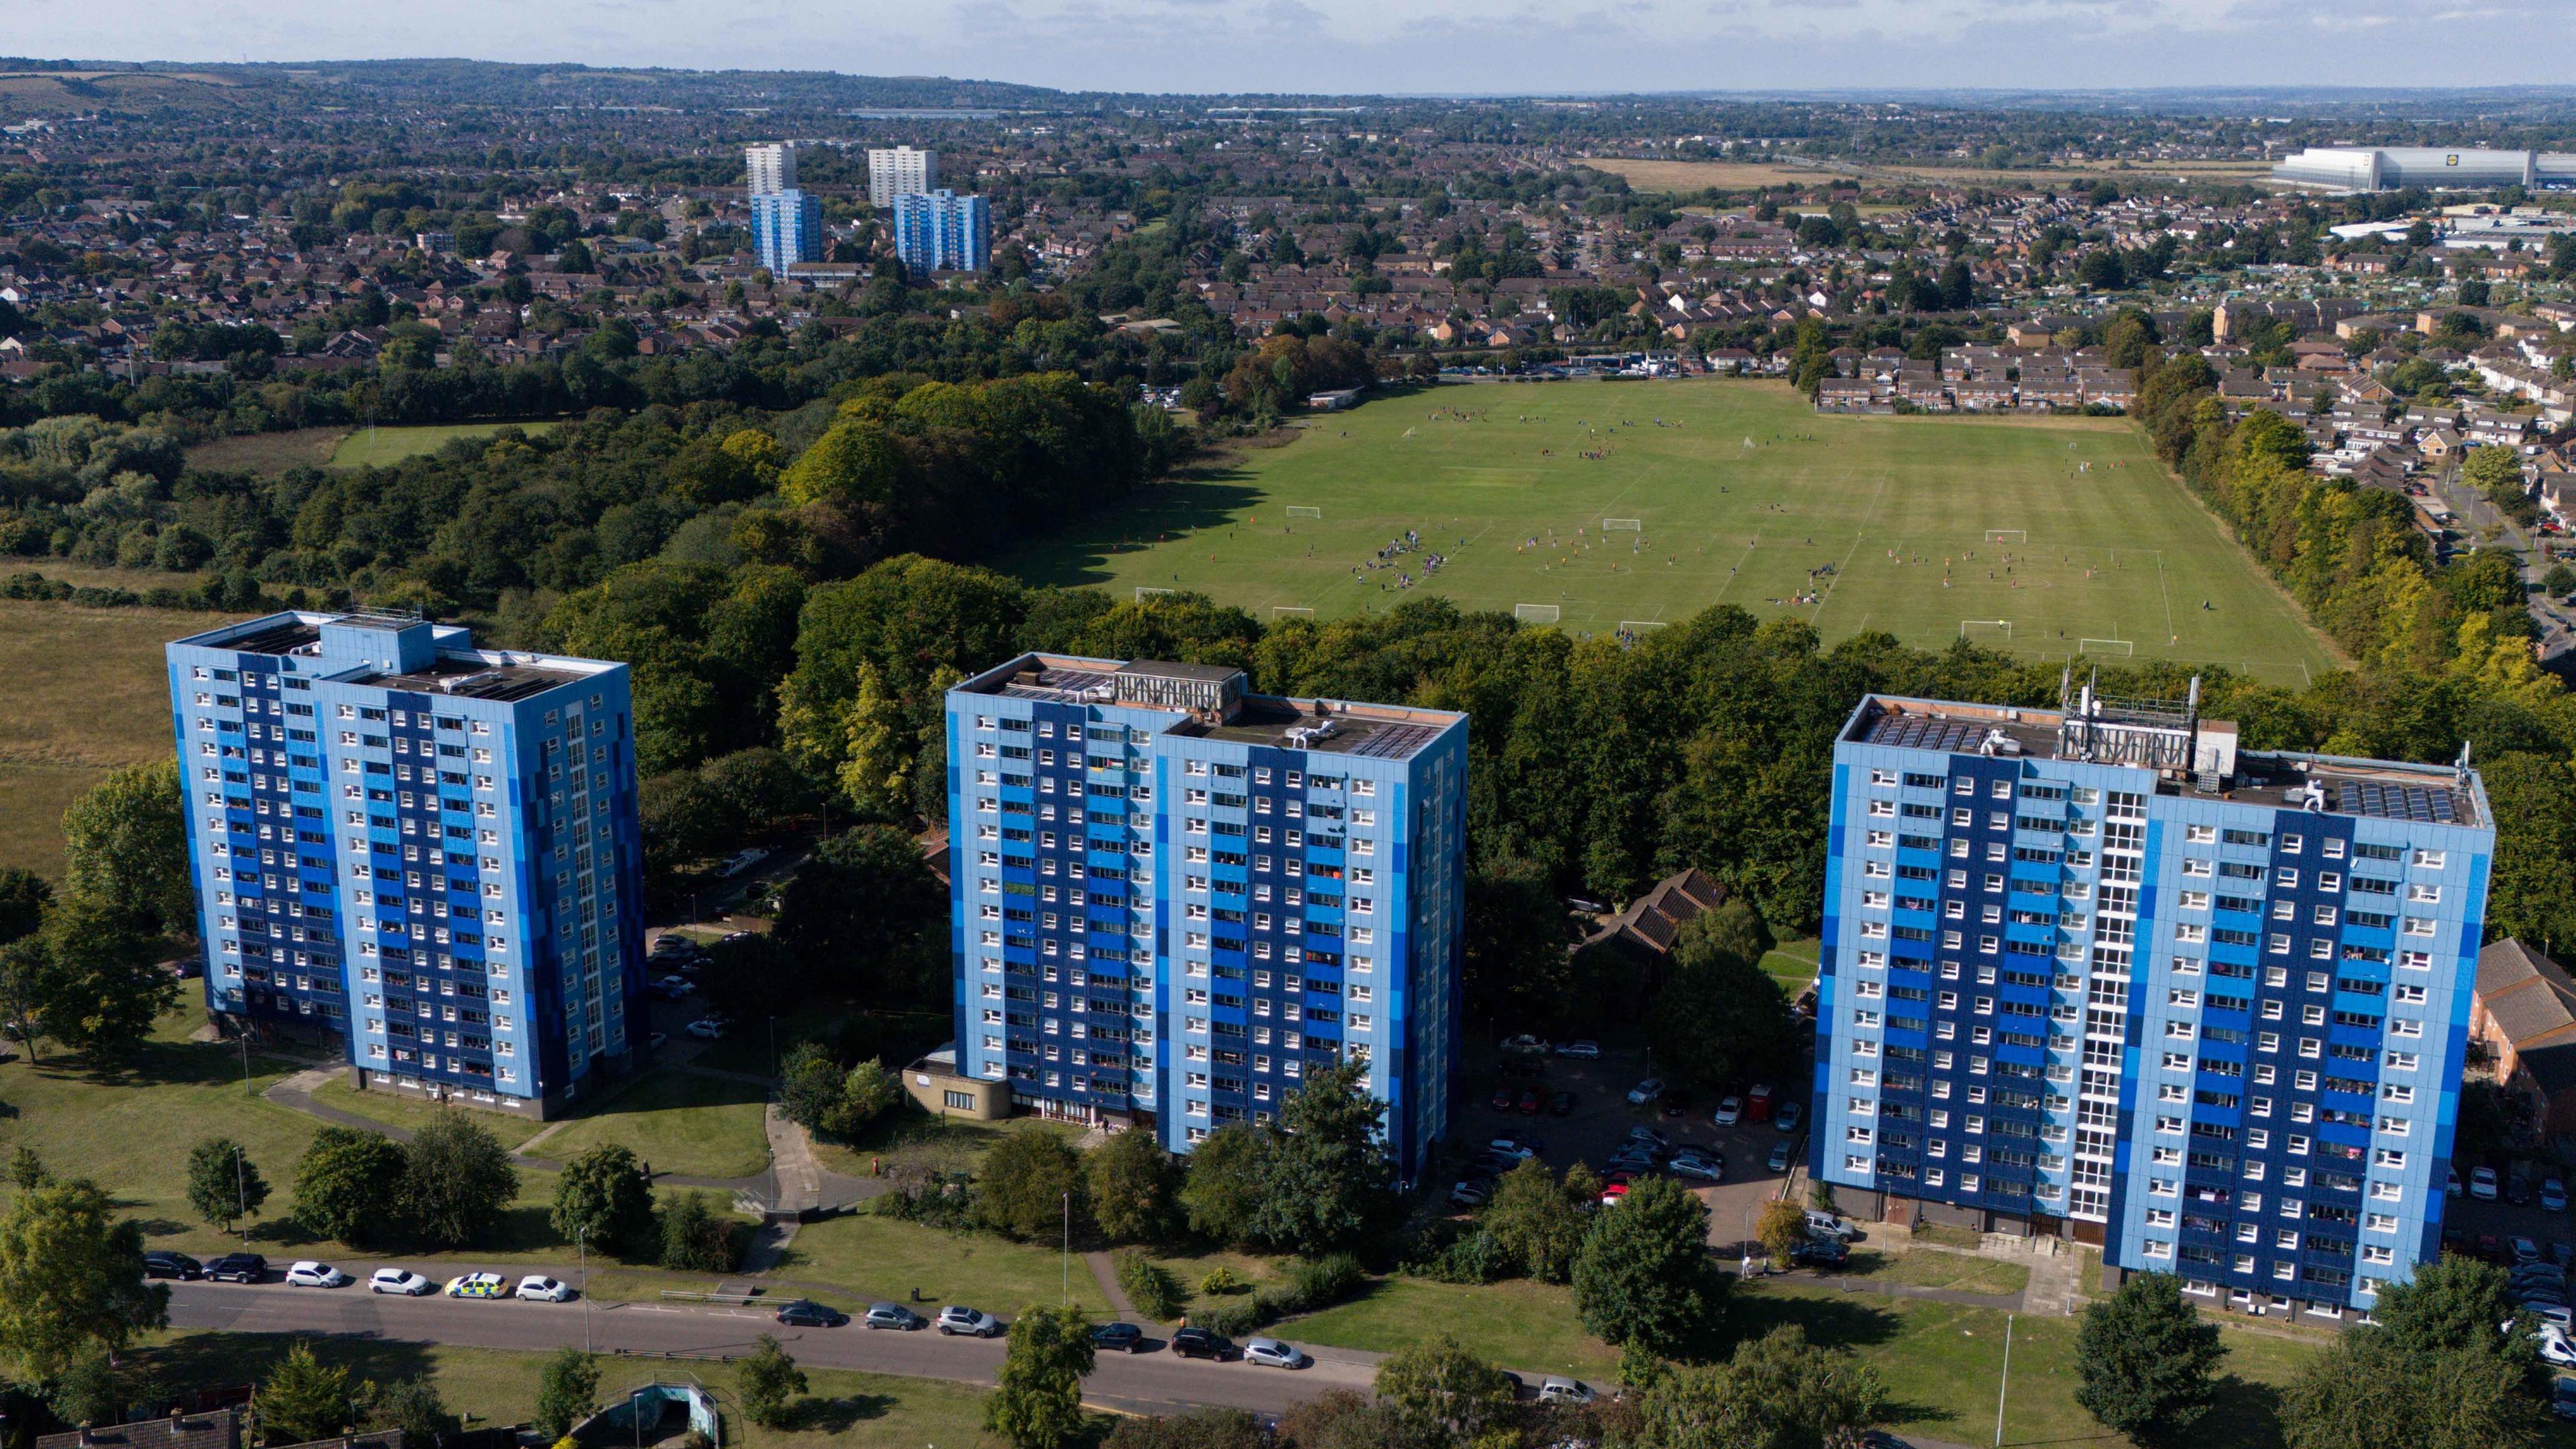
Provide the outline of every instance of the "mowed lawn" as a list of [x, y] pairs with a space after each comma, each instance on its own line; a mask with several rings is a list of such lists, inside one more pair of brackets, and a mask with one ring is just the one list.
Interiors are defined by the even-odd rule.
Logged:
[[[2124, 419], [1818, 416], [1785, 383], [1700, 379], [1446, 387], [1379, 399], [1350, 413], [1306, 420], [1286, 447], [1246, 449], [1230, 468], [1148, 490], [1126, 507], [1015, 552], [1005, 565], [1033, 582], [1195, 590], [1270, 618], [1386, 610], [1418, 594], [1442, 594], [1471, 609], [1513, 611], [1584, 634], [1673, 622], [1718, 602], [1812, 622], [1829, 641], [1873, 629], [1931, 648], [1965, 635], [2021, 654], [2214, 662], [2294, 685], [2333, 661], [2292, 603], [2156, 461], [2137, 427]], [[1422, 546], [1374, 568], [1376, 552], [1412, 529]], [[1423, 558], [1436, 550], [1449, 562], [1425, 580]]]
[[386, 466], [432, 451], [457, 438], [487, 438], [506, 427], [515, 427], [532, 434], [549, 431], [557, 425], [550, 421], [357, 428], [336, 444], [327, 466], [342, 468]]
[[56, 878], [62, 870], [60, 820], [65, 806], [117, 767], [169, 757], [174, 747], [163, 645], [169, 640], [214, 627], [231, 616], [134, 608], [83, 609], [56, 602], [0, 600], [0, 677], [11, 682], [0, 698], [0, 866], [22, 866]]

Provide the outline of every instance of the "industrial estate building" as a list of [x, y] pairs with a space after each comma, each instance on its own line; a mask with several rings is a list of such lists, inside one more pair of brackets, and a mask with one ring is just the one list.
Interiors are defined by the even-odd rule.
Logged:
[[2101, 1245], [2110, 1266], [2176, 1272], [2196, 1294], [2330, 1315], [2373, 1304], [2377, 1290], [2436, 1254], [2495, 832], [2481, 783], [2470, 769], [2239, 750], [2233, 724], [2199, 718], [2197, 680], [2188, 701], [2135, 706], [2071, 687], [2060, 709], [2038, 710], [1873, 696], [1860, 703], [1836, 743], [1819, 1004], [1812, 1171], [1856, 1211], [1994, 1230], [2056, 1232]]
[[2530, 190], [2576, 186], [2576, 154], [2486, 149], [2309, 147], [2275, 165], [2273, 180], [2288, 186], [2336, 192], [2368, 192], [2416, 188], [2434, 190], [2491, 190], [2517, 186]]
[[209, 1011], [237, 1026], [340, 1040], [354, 1079], [547, 1118], [569, 1108], [603, 1072], [622, 1069], [646, 1043], [640, 839], [627, 667], [616, 663], [474, 647], [468, 630], [401, 614], [284, 612], [173, 641], [166, 652]]
[[1249, 695], [1239, 669], [1029, 654], [961, 683], [947, 694], [956, 1041], [952, 1070], [966, 1081], [1007, 1083], [1013, 1107], [1055, 1117], [1151, 1128], [1169, 1149], [1183, 1153], [1227, 1122], [1272, 1120], [1308, 1070], [1352, 1059], [1366, 1061], [1368, 1090], [1388, 1104], [1384, 1137], [1408, 1177], [1447, 1129], [1457, 1057], [1468, 720], [1446, 711]]

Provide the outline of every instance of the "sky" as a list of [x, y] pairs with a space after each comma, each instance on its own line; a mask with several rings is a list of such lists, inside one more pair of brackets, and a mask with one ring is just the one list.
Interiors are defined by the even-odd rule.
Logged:
[[619, 66], [825, 70], [864, 75], [944, 75], [1085, 90], [1441, 94], [1896, 87], [2062, 87], [2569, 83], [2576, 0], [1623, 0], [734, 0], [8, 0], [6, 48], [21, 55], [136, 61], [281, 61], [435, 56]]

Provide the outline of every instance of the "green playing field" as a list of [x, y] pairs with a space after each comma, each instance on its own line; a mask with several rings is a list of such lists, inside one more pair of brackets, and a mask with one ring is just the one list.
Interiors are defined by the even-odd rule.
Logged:
[[2027, 655], [2213, 661], [2275, 682], [2298, 683], [2334, 660], [2289, 601], [2159, 464], [2134, 425], [2119, 419], [1819, 416], [1782, 383], [1695, 380], [1438, 387], [1309, 421], [1286, 447], [1252, 449], [1218, 475], [1153, 488], [1119, 510], [1018, 551], [1005, 565], [1031, 581], [1200, 592], [1271, 618], [1383, 610], [1424, 592], [1584, 633], [1655, 627], [1719, 602], [1811, 620], [1829, 640], [1878, 629], [1927, 647], [1965, 636]]

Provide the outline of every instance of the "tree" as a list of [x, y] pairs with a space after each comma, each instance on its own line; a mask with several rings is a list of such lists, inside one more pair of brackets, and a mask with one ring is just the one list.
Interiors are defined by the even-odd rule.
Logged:
[[143, 1280], [143, 1234], [138, 1222], [114, 1219], [111, 1199], [95, 1185], [86, 1180], [21, 1188], [0, 1218], [0, 1350], [16, 1365], [22, 1378], [42, 1380], [56, 1374], [85, 1346], [100, 1345], [115, 1353], [137, 1334], [166, 1326], [170, 1288]]
[[1726, 1281], [1709, 1260], [1706, 1248], [1708, 1210], [1674, 1178], [1651, 1177], [1635, 1182], [1617, 1206], [1600, 1211], [1576, 1263], [1572, 1280], [1579, 1317], [1594, 1334], [1613, 1346], [1633, 1341], [1662, 1357], [1681, 1357], [1709, 1331], [1723, 1302]]
[[1062, 1231], [1068, 1207], [1076, 1218], [1087, 1214], [1088, 1190], [1079, 1153], [1060, 1136], [1032, 1123], [1005, 1136], [986, 1156], [975, 1183], [975, 1214], [982, 1225], [1019, 1240], [1052, 1239]]
[[349, 1368], [321, 1365], [308, 1342], [298, 1339], [258, 1386], [252, 1403], [264, 1444], [295, 1445], [338, 1436], [357, 1423]]
[[1386, 1106], [1366, 1092], [1367, 1062], [1352, 1060], [1307, 1073], [1302, 1086], [1288, 1094], [1252, 1223], [1252, 1236], [1304, 1257], [1317, 1258], [1355, 1246], [1396, 1208], [1392, 1165], [1378, 1137], [1378, 1124]]
[[42, 1032], [72, 1049], [107, 1057], [125, 1056], [144, 1041], [154, 1021], [179, 999], [179, 978], [159, 965], [158, 937], [148, 915], [113, 899], [75, 895], [50, 912], [39, 935], [11, 944], [11, 994], [32, 1011]]
[[88, 1344], [75, 1353], [54, 1382], [46, 1398], [55, 1415], [65, 1423], [81, 1425], [118, 1423], [131, 1400], [112, 1356], [103, 1345]]
[[1255, 1212], [1262, 1196], [1274, 1143], [1271, 1136], [1248, 1122], [1234, 1122], [1218, 1128], [1191, 1153], [1179, 1199], [1192, 1232], [1227, 1243], [1243, 1243], [1251, 1240]]
[[400, 1200], [401, 1219], [425, 1242], [442, 1247], [477, 1246], [490, 1240], [519, 1192], [519, 1177], [506, 1148], [488, 1126], [460, 1108], [443, 1110], [416, 1132], [408, 1146]]
[[1465, 893], [1463, 990], [1469, 1014], [1515, 1028], [1561, 1022], [1584, 1010], [1566, 941], [1567, 911], [1542, 865], [1523, 856], [1499, 854], [1482, 859], [1468, 875]]
[[572, 1427], [595, 1411], [599, 1376], [597, 1361], [590, 1353], [567, 1346], [549, 1358], [542, 1369], [533, 1422], [547, 1440], [561, 1439]]
[[701, 1193], [689, 1192], [675, 1195], [660, 1209], [661, 1243], [660, 1266], [670, 1270], [724, 1273], [734, 1271], [739, 1254], [735, 1226], [716, 1214]]
[[782, 1114], [810, 1131], [845, 1140], [855, 1137], [903, 1098], [901, 1082], [873, 1058], [844, 1071], [824, 1044], [808, 1040], [791, 1049], [783, 1069], [780, 1102]]
[[1846, 1350], [1810, 1345], [1798, 1325], [1781, 1325], [1762, 1338], [1738, 1345], [1727, 1365], [1667, 1367], [1637, 1387], [1634, 1449], [1791, 1449], [1855, 1443], [1887, 1414], [1887, 1392], [1874, 1370]]
[[46, 907], [53, 901], [53, 889], [46, 879], [23, 867], [0, 868], [0, 946], [34, 934], [41, 924]]
[[445, 1403], [434, 1382], [424, 1374], [384, 1384], [370, 1384], [359, 1394], [357, 1405], [360, 1426], [370, 1430], [400, 1429], [410, 1442], [431, 1449], [461, 1429], [461, 1417]]
[[1701, 1086], [1783, 1074], [1795, 1061], [1797, 1028], [1778, 985], [1757, 965], [1771, 945], [1768, 930], [1748, 903], [1734, 899], [1685, 923], [1677, 934], [1666, 985], [1655, 1001], [1649, 1027], [1659, 1058], [1675, 1078]]
[[1115, 1243], [1156, 1243], [1170, 1236], [1179, 1218], [1178, 1196], [1183, 1174], [1178, 1160], [1164, 1150], [1150, 1130], [1130, 1130], [1114, 1134], [1084, 1157], [1084, 1169], [1092, 1212], [1103, 1234]]
[[187, 1194], [191, 1205], [203, 1220], [229, 1233], [236, 1222], [256, 1214], [269, 1195], [271, 1188], [239, 1144], [229, 1138], [217, 1137], [202, 1140], [191, 1150], [187, 1167]]
[[651, 1184], [634, 1152], [621, 1144], [598, 1144], [567, 1162], [559, 1175], [550, 1224], [562, 1238], [630, 1257], [648, 1256], [655, 1245]]
[[743, 1361], [736, 1380], [743, 1412], [755, 1423], [765, 1428], [783, 1428], [790, 1418], [787, 1411], [790, 1398], [808, 1392], [807, 1376], [772, 1334], [763, 1333], [757, 1338], [755, 1350]]
[[1561, 1181], [1544, 1163], [1532, 1157], [1502, 1176], [1482, 1214], [1481, 1226], [1527, 1276], [1542, 1282], [1561, 1284], [1569, 1281], [1590, 1224], [1590, 1210], [1598, 1195], [1597, 1183], [1578, 1166]]
[[180, 777], [175, 759], [119, 769], [74, 802], [65, 812], [62, 823], [65, 860], [65, 894], [69, 899], [116, 904], [143, 914], [152, 933], [191, 938], [195, 933], [194, 896], [184, 837]]
[[2180, 1279], [2164, 1272], [2132, 1276], [2112, 1298], [2090, 1306], [2079, 1333], [2077, 1401], [2100, 1422], [2145, 1446], [2184, 1443], [2214, 1399], [2214, 1371], [2225, 1354], [2217, 1325], [2204, 1320], [2180, 1291]]
[[1018, 1449], [1054, 1449], [1072, 1439], [1082, 1428], [1081, 1382], [1094, 1368], [1095, 1351], [1087, 1318], [1079, 1309], [1033, 1306], [1022, 1312], [1009, 1328], [1005, 1360], [987, 1404], [987, 1427]]
[[1204, 1406], [1182, 1415], [1120, 1417], [1101, 1445], [1101, 1449], [1272, 1449], [1272, 1439], [1258, 1418], [1246, 1410]]
[[1792, 1252], [1808, 1237], [1804, 1210], [1794, 1200], [1777, 1200], [1766, 1204], [1757, 1220], [1756, 1238], [1775, 1263], [1785, 1264], [1790, 1261]]
[[894, 1005], [924, 1002], [947, 987], [944, 953], [947, 893], [931, 875], [913, 838], [896, 826], [872, 823], [824, 840], [783, 890], [774, 934], [823, 985]]
[[2531, 1441], [2540, 1431], [2546, 1377], [2531, 1332], [2498, 1333], [2496, 1325], [2516, 1320], [2517, 1311], [2503, 1270], [2465, 1257], [2447, 1255], [2417, 1267], [2409, 1283], [2381, 1288], [2373, 1314], [2380, 1322], [2346, 1330], [2327, 1353], [2311, 1361], [2283, 1394], [2281, 1420], [2288, 1449], [2472, 1449]]
[[379, 1240], [396, 1221], [407, 1160], [402, 1145], [379, 1133], [337, 1126], [323, 1126], [298, 1163], [293, 1221], [305, 1232], [356, 1247]]
[[1472, 1445], [1511, 1423], [1516, 1410], [1517, 1387], [1498, 1368], [1473, 1354], [1445, 1332], [1430, 1341], [1408, 1344], [1381, 1362], [1373, 1386], [1378, 1399], [1392, 1407], [1415, 1433], [1440, 1442]]

